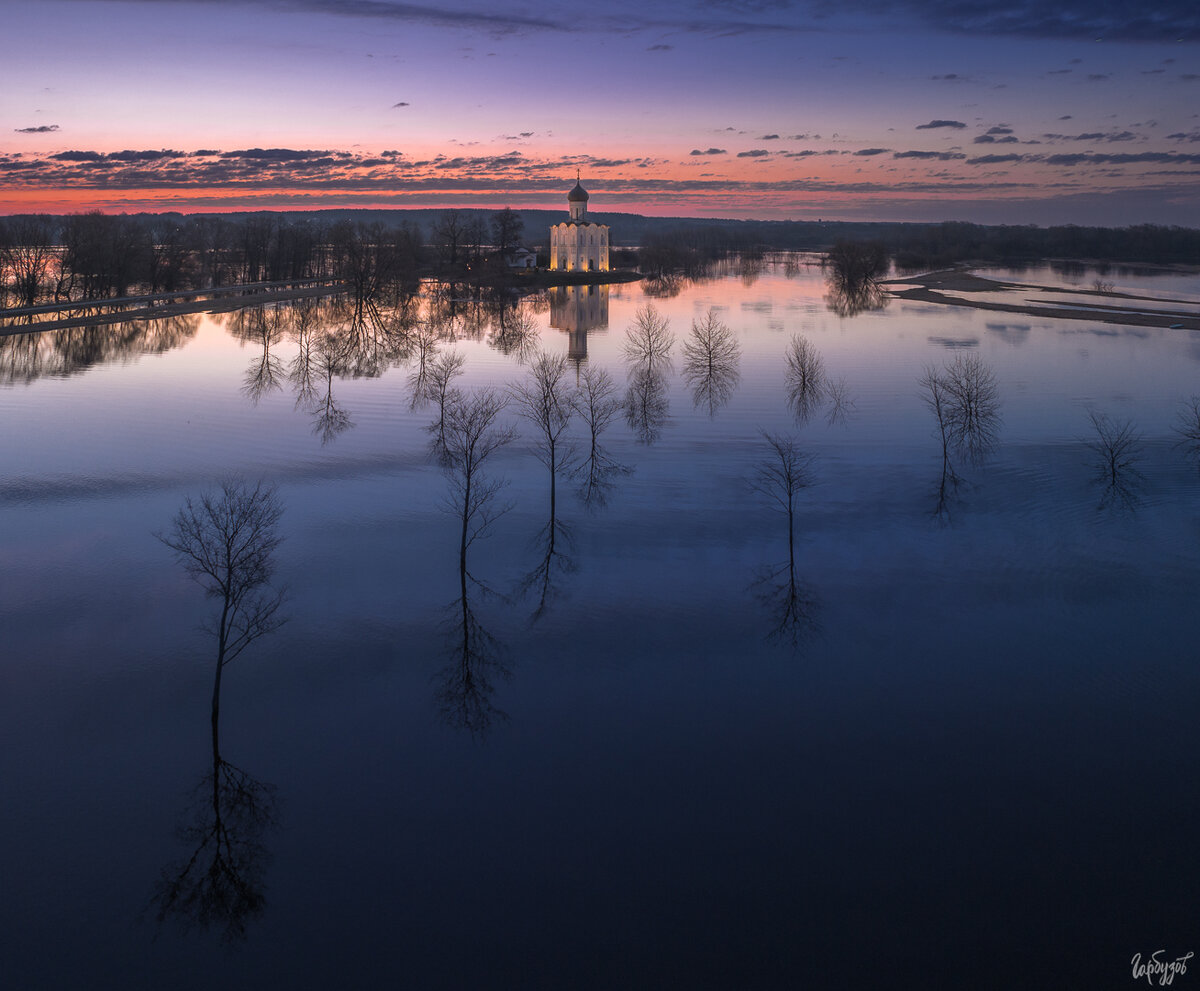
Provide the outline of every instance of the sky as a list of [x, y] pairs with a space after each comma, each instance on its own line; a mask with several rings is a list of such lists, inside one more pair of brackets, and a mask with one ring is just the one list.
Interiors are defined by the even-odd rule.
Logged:
[[736, 218], [1200, 225], [1200, 6], [1192, 0], [1017, 0], [1006, 5], [974, 0], [611, 0], [598, 3], [474, 0], [0, 0], [5, 52], [0, 63], [0, 214], [33, 212], [445, 207], [565, 208], [565, 193], [581, 175], [594, 211]]

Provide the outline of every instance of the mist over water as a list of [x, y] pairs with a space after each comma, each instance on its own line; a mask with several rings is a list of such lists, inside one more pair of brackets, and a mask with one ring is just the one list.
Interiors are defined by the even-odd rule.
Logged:
[[[0, 923], [11, 938], [4, 967], [15, 987], [644, 986], [1040, 986], [1051, 971], [1083, 986], [1118, 986], [1134, 953], [1192, 951], [1195, 797], [1196, 593], [1200, 585], [1200, 476], [1175, 432], [1183, 403], [1200, 391], [1200, 336], [1195, 332], [1054, 319], [894, 300], [846, 316], [816, 265], [794, 259], [733, 264], [694, 284], [576, 287], [503, 305], [439, 290], [362, 322], [329, 301], [0, 338], [0, 579], [2, 774], [9, 800]], [[428, 379], [438, 354], [464, 356], [452, 386], [468, 395], [528, 382], [539, 352], [567, 356], [567, 387], [603, 369], [615, 404], [601, 431], [603, 496], [587, 489], [588, 428], [576, 411], [553, 501], [536, 429], [509, 407], [496, 422], [518, 433], [485, 463], [501, 513], [462, 558], [450, 478], [430, 447], [439, 408]], [[272, 582], [287, 589], [287, 624], [251, 645], [222, 677], [220, 763], [210, 731], [213, 605], [158, 539], [183, 504], [233, 474], [275, 485], [282, 508]], [[192, 849], [180, 832], [206, 773], [225, 781], [252, 833], [227, 859], [263, 889], [242, 938], [223, 943], [220, 917], [155, 920], [155, 882]], [[995, 447], [954, 464], [959, 484], [942, 493], [942, 442], [919, 381], [965, 353], [995, 375], [999, 415]], [[1138, 442], [1118, 499], [1100, 471], [1091, 411], [1132, 426]], [[791, 441], [807, 467], [791, 520], [756, 480], [778, 455], [763, 433]], [[1116, 272], [1116, 288], [1196, 305], [1195, 276]], [[800, 403], [789, 354], [795, 334], [820, 358], [823, 388]], [[648, 303], [666, 324], [667, 354], [628, 349], [626, 335]], [[684, 350], [710, 314], [731, 333]], [[1051, 269], [1029, 269], [1016, 280], [1070, 286]], [[271, 822], [245, 803], [269, 787]]]

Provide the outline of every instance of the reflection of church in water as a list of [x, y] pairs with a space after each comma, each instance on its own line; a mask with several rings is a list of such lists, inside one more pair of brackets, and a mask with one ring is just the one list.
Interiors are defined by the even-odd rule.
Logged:
[[595, 285], [554, 286], [549, 290], [550, 304], [550, 326], [568, 333], [568, 358], [579, 363], [587, 358], [587, 331], [608, 328], [609, 284]]

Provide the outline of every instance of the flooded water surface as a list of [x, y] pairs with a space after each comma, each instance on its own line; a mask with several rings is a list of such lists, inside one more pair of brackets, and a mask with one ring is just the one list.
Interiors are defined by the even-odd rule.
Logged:
[[[5, 847], [0, 912], [6, 987], [1116, 987], [1130, 980], [1133, 954], [1174, 959], [1196, 949], [1196, 707], [1199, 696], [1200, 476], [1185, 439], [1189, 398], [1200, 393], [1200, 333], [897, 301], [859, 312], [830, 297], [820, 269], [803, 261], [736, 265], [691, 285], [575, 287], [500, 305], [430, 286], [421, 298], [360, 314], [329, 300], [0, 338], [0, 605]], [[274, 488], [273, 571], [253, 592], [284, 599], [221, 673], [218, 743], [212, 716], [222, 594], [207, 595], [170, 547], [184, 502], [240, 483]], [[971, 369], [984, 390], [984, 439], [944, 434], [929, 389]], [[489, 391], [504, 404], [476, 438], [494, 442], [473, 476], [474, 509], [464, 550], [462, 411]], [[1194, 275], [1104, 275], [1120, 291], [1170, 298], [1181, 313], [1197, 310]], [[535, 373], [563, 360], [556, 396], [576, 399], [538, 418]], [[1047, 268], [1019, 273], [1020, 282], [1069, 286]]]

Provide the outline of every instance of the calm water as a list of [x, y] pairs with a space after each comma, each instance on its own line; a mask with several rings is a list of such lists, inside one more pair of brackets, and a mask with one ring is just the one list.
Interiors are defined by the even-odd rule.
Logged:
[[[1200, 694], [1200, 479], [1171, 432], [1180, 402], [1200, 390], [1200, 335], [903, 303], [843, 319], [828, 309], [819, 269], [767, 264], [651, 300], [679, 338], [650, 423], [617, 417], [602, 439], [621, 474], [604, 505], [587, 506], [560, 480], [557, 516], [567, 534], [544, 572], [549, 485], [529, 428], [492, 463], [513, 508], [470, 553], [469, 613], [489, 649], [477, 658], [490, 725], [465, 728], [446, 710], [462, 628], [456, 520], [443, 509], [448, 483], [428, 452], [432, 405], [413, 404], [414, 337], [428, 306], [341, 351], [328, 312], [289, 308], [0, 340], [0, 583], [3, 852], [0, 856], [0, 987], [1120, 987], [1130, 984], [1132, 954], [1199, 952], [1195, 712]], [[155, 882], [196, 848], [180, 831], [211, 758], [212, 639], [198, 628], [214, 607], [156, 539], [184, 501], [232, 472], [277, 483], [285, 509], [276, 569], [291, 620], [226, 669], [222, 691], [221, 757], [274, 789], [278, 823], [257, 836], [266, 905], [239, 941], [222, 942], [222, 927], [155, 921]], [[637, 284], [523, 303], [517, 315], [443, 301], [441, 326], [467, 360], [459, 387], [505, 386], [527, 375], [522, 319], [537, 346], [610, 371], [621, 395], [649, 386], [621, 357], [625, 329], [648, 299]], [[917, 386], [924, 366], [978, 353], [997, 375], [1002, 411], [1000, 445], [935, 518], [941, 452]], [[763, 574], [787, 561], [787, 520], [748, 484], [768, 452], [761, 431], [788, 434], [815, 460], [795, 519], [802, 614], [778, 637], [785, 599]], [[695, 405], [681, 350], [691, 323], [714, 307], [742, 349], [727, 403]], [[844, 420], [797, 422], [788, 404], [783, 354], [793, 333], [807, 336], [852, 402]], [[1131, 505], [1103, 504], [1088, 448], [1090, 407], [1134, 422], [1143, 440]], [[1121, 289], [1196, 299], [1195, 276], [1105, 275]], [[1064, 285], [1047, 269], [1015, 278]]]

